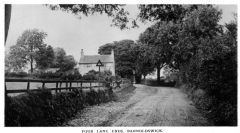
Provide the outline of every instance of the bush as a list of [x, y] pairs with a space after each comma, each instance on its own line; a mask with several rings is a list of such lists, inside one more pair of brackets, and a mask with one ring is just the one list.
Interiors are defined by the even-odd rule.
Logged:
[[[181, 78], [186, 79], [185, 83], [189, 85], [188, 89], [186, 89], [189, 95], [193, 100], [197, 107], [203, 110], [207, 115], [214, 123], [215, 125], [224, 126], [222, 125], [229, 126], [233, 126], [237, 125], [237, 55], [235, 51], [231, 51], [225, 54], [217, 55], [213, 56], [213, 58], [206, 60], [202, 60], [201, 63], [199, 61], [192, 59], [182, 73]], [[196, 92], [200, 90], [204, 91], [204, 95], [200, 95]]]
[[61, 73], [57, 73], [47, 72], [42, 72], [38, 73], [34, 73], [34, 76], [38, 78], [45, 79], [58, 79], [63, 75]]
[[5, 77], [26, 77], [29, 75], [25, 72], [6, 72], [5, 75]]
[[105, 81], [106, 78], [111, 79], [115, 78], [113, 77], [111, 71], [107, 71], [101, 72], [100, 73], [94, 70], [90, 70], [89, 72], [84, 75], [83, 75], [82, 79], [85, 80], [98, 80]]
[[91, 92], [84, 93], [80, 90], [76, 90], [71, 92], [65, 93], [59, 93], [55, 95], [52, 95], [51, 92], [45, 90], [40, 92], [33, 92], [19, 96], [15, 97], [6, 97], [5, 104], [5, 126], [54, 126], [61, 125], [65, 120], [70, 118], [74, 116], [77, 112], [85, 107], [85, 106], [90, 105], [98, 104], [110, 101], [114, 99], [114, 95], [106, 90], [100, 90], [96, 92], [92, 90]]
[[78, 80], [82, 78], [81, 74], [78, 72], [70, 73], [70, 74], [63, 72], [54, 72], [56, 73], [48, 72], [41, 72], [39, 73], [35, 73], [34, 76], [38, 78], [45, 79], [55, 79], [70, 80]]

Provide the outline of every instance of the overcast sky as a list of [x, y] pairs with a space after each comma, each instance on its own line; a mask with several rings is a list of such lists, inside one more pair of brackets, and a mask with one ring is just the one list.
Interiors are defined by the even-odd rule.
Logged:
[[[55, 47], [59, 47], [64, 48], [67, 54], [73, 55], [76, 61], [79, 61], [81, 49], [84, 49], [84, 54], [97, 54], [98, 49], [101, 45], [115, 41], [126, 39], [137, 40], [140, 33], [144, 31], [148, 27], [152, 24], [149, 23], [145, 24], [140, 23], [140, 27], [136, 29], [125, 30], [121, 30], [116, 27], [111, 27], [111, 19], [104, 15], [96, 15], [87, 17], [83, 17], [80, 19], [75, 16], [71, 14], [60, 11], [52, 11], [46, 7], [42, 5], [13, 5], [10, 26], [7, 40], [5, 49], [8, 51], [10, 46], [15, 45], [18, 37], [22, 34], [24, 30], [36, 28], [47, 33], [48, 35], [45, 41], [48, 45]], [[232, 12], [237, 12], [237, 6], [233, 5], [218, 5], [219, 9], [223, 11], [222, 19], [220, 23], [222, 24], [230, 22], [233, 18]], [[136, 16], [138, 12], [136, 5], [127, 5], [127, 9], [130, 13], [132, 17]]]

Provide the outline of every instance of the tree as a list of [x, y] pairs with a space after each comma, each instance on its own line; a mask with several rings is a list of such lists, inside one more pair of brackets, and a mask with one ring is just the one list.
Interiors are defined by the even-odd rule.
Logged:
[[82, 15], [86, 16], [96, 14], [105, 14], [109, 17], [113, 18], [112, 21], [112, 26], [116, 26], [120, 28], [120, 29], [124, 29], [129, 28], [128, 23], [131, 22], [132, 26], [131, 26], [132, 28], [137, 27], [136, 20], [128, 17], [129, 13], [129, 12], [125, 10], [124, 5], [118, 4], [60, 4], [58, 5], [46, 5], [51, 8], [49, 9], [56, 10], [60, 10], [72, 13], [78, 16], [78, 18], [81, 18]]
[[27, 60], [25, 58], [26, 56], [22, 49], [21, 50], [19, 46], [18, 48], [15, 44], [14, 46], [10, 47], [10, 53], [6, 55], [5, 60], [5, 65], [6, 69], [15, 71], [19, 71], [26, 66], [27, 62]]
[[54, 59], [54, 52], [52, 46], [48, 45], [49, 46], [44, 45], [38, 49], [40, 50], [38, 52], [37, 50], [36, 57], [36, 67], [40, 68], [41, 69], [45, 69], [50, 67], [51, 66], [52, 66]]
[[36, 59], [37, 55], [37, 51], [39, 51], [39, 49], [45, 45], [43, 40], [44, 40], [47, 35], [45, 32], [40, 32], [39, 30], [35, 29], [31, 30], [25, 30], [21, 36], [18, 39], [16, 43], [16, 45], [11, 46], [10, 49], [10, 54], [9, 59], [11, 63], [13, 68], [20, 69], [24, 67], [28, 63], [30, 63], [31, 73], [33, 72], [33, 64]]
[[160, 81], [160, 71], [165, 65], [170, 63], [173, 55], [172, 47], [177, 41], [178, 37], [177, 33], [178, 29], [178, 25], [171, 22], [159, 22], [154, 25], [146, 29], [140, 36], [138, 41], [143, 44], [146, 45], [148, 51], [152, 51], [147, 55], [151, 57], [151, 61], [154, 65], [157, 70], [157, 80]]
[[46, 5], [51, 8], [49, 9], [56, 10], [61, 9], [61, 10], [72, 13], [76, 15], [81, 19], [81, 15], [85, 15], [86, 16], [98, 13], [101, 14], [105, 14], [108, 16], [113, 18], [112, 23], [113, 26], [117, 26], [121, 29], [125, 29], [138, 27], [137, 20], [140, 18], [141, 21], [144, 22], [147, 20], [152, 21], [172, 21], [176, 22], [183, 19], [184, 15], [190, 10], [190, 11], [198, 8], [198, 6], [196, 5], [189, 5], [189, 7], [185, 5], [167, 4], [153, 4], [144, 4], [138, 5], [138, 10], [139, 8], [140, 12], [137, 17], [138, 18], [133, 18], [129, 17], [129, 12], [123, 7], [126, 5], [114, 4], [89, 4], [91, 5], [83, 4], [61, 4], [57, 5]]
[[129, 78], [133, 75], [134, 65], [134, 55], [131, 54], [130, 49], [135, 45], [134, 41], [130, 40], [123, 40], [119, 41], [114, 41], [116, 42], [106, 44], [99, 47], [98, 53], [102, 55], [105, 54], [110, 54], [112, 49], [114, 49], [115, 59], [116, 73], [122, 77], [129, 77]]
[[146, 75], [151, 73], [153, 72], [155, 67], [151, 60], [151, 57], [149, 55], [151, 54], [151, 50], [148, 49], [148, 46], [140, 43], [138, 43], [135, 45], [130, 49], [129, 49], [132, 56], [133, 56], [134, 60], [134, 67], [135, 73], [136, 83], [140, 83], [141, 81], [142, 74], [143, 75], [145, 80]]
[[62, 71], [65, 71], [72, 70], [76, 64], [76, 63], [73, 56], [71, 55], [67, 55], [69, 56], [64, 56], [63, 62], [62, 63], [60, 67], [61, 72]]
[[60, 71], [65, 72], [69, 70], [72, 70], [76, 64], [76, 62], [73, 56], [71, 55], [66, 55], [66, 53], [64, 49], [62, 48], [58, 48], [60, 47], [54, 49], [54, 59], [52, 65], [51, 63], [51, 67], [55, 67], [60, 68]]
[[152, 4], [144, 5], [142, 4], [138, 6], [140, 13], [139, 12], [138, 16], [143, 22], [147, 20], [150, 21], [164, 21], [168, 22], [171, 21], [176, 22], [180, 20], [182, 20], [185, 15], [186, 11], [187, 13], [187, 8], [182, 5], [172, 4]]
[[63, 64], [64, 60], [64, 58], [66, 55], [66, 53], [64, 49], [62, 48], [57, 47], [57, 48], [54, 49], [54, 55], [55, 57], [53, 63], [51, 67], [59, 67]]
[[[218, 23], [221, 17], [221, 11], [219, 11], [211, 6], [198, 6], [198, 9], [190, 12], [184, 17], [184, 20], [181, 24], [178, 33], [178, 43], [175, 43], [174, 48], [174, 54], [172, 58], [176, 68], [181, 69], [180, 71], [184, 77], [182, 77], [182, 79], [186, 79], [188, 74], [185, 73], [188, 69], [191, 65], [189, 64], [195, 65], [191, 67], [191, 68], [194, 73], [196, 73], [199, 71], [199, 67], [196, 66], [201, 66], [201, 62], [205, 59], [209, 59], [213, 58], [214, 54], [220, 53], [219, 49], [224, 50], [224, 49], [220, 43], [219, 37], [222, 33], [222, 28]], [[193, 74], [196, 76], [189, 78], [190, 80], [195, 79], [196, 79], [197, 74]]]

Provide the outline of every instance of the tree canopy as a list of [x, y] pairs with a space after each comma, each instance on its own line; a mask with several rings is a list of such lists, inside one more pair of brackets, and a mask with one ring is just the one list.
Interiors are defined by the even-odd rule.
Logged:
[[[33, 72], [33, 64], [40, 55], [40, 50], [44, 47], [46, 47], [46, 45], [44, 42], [44, 40], [47, 35], [45, 32], [40, 31], [36, 29], [31, 29], [33, 30], [25, 30], [22, 34], [18, 39], [16, 43], [16, 45], [11, 46], [10, 49], [9, 57], [8, 59], [11, 65], [15, 70], [20, 69], [26, 66], [28, 62], [29, 63], [30, 63], [31, 72]], [[39, 63], [38, 61], [37, 63]]]
[[129, 23], [133, 24], [130, 26], [133, 28], [138, 26], [135, 19], [131, 19], [129, 16], [129, 12], [123, 7], [126, 5], [116, 4], [60, 4], [58, 5], [46, 5], [51, 8], [49, 9], [56, 10], [61, 10], [67, 12], [69, 12], [75, 15], [79, 18], [81, 18], [81, 16], [87, 16], [95, 14], [106, 14], [107, 16], [112, 18], [112, 24], [110, 25], [118, 27], [121, 29], [125, 29], [130, 28], [128, 24]]
[[[178, 85], [187, 84], [189, 87], [190, 94], [199, 89], [203, 90], [206, 94], [204, 98], [210, 101], [197, 101], [201, 108], [208, 110], [215, 123], [222, 125], [227, 125], [236, 124], [237, 85], [237, 40], [236, 38], [237, 24], [236, 20], [225, 25], [220, 25], [219, 21], [221, 18], [222, 12], [213, 6], [211, 5], [190, 5], [183, 8], [183, 16], [178, 17], [168, 14], [174, 19], [169, 19], [169, 16], [161, 16], [156, 13], [163, 14], [166, 10], [162, 11], [157, 8], [151, 9], [145, 13], [144, 20], [156, 21], [156, 23], [141, 34], [138, 41], [149, 48], [151, 54], [147, 55], [153, 59], [153, 62], [159, 62], [162, 64], [166, 64], [170, 69], [177, 70], [178, 76]], [[231, 111], [223, 109], [225, 108], [231, 108]], [[151, 6], [144, 7], [142, 7], [147, 9]], [[159, 66], [158, 63], [155, 67]]]
[[76, 63], [76, 62], [73, 56], [71, 55], [67, 55], [64, 49], [62, 48], [57, 47], [57, 48], [54, 49], [54, 53], [55, 57], [51, 66], [51, 67], [60, 68], [60, 71], [64, 72], [70, 70], [71, 70], [75, 67]]
[[61, 71], [67, 71], [73, 69], [76, 64], [76, 62], [73, 57], [74, 56], [68, 55], [67, 56], [65, 50], [61, 48], [57, 48], [53, 49], [51, 45], [44, 44], [44, 40], [47, 35], [45, 32], [40, 31], [37, 29], [31, 29], [33, 30], [28, 30], [24, 31], [22, 35], [17, 39], [16, 45], [10, 46], [10, 50], [5, 59], [6, 66], [8, 70], [12, 69], [15, 71], [22, 71], [26, 66], [30, 64], [30, 69], [32, 74], [34, 67], [40, 69], [44, 70], [44, 69], [52, 67], [56, 67], [60, 68]]
[[160, 80], [160, 71], [165, 65], [170, 63], [172, 60], [173, 53], [172, 48], [177, 41], [178, 37], [177, 32], [179, 28], [178, 25], [171, 22], [169, 22], [161, 21], [148, 28], [141, 34], [140, 33], [139, 39], [138, 41], [143, 44], [146, 45], [147, 49], [146, 51], [152, 51], [146, 56], [150, 56], [151, 61], [154, 65], [157, 70], [157, 78], [159, 82]]
[[135, 42], [131, 40], [122, 40], [120, 41], [114, 41], [116, 42], [106, 44], [99, 47], [98, 53], [102, 55], [105, 54], [110, 54], [112, 49], [114, 50], [115, 60], [116, 73], [122, 77], [131, 77], [133, 73], [134, 67], [134, 55], [132, 55], [130, 50], [135, 44]]

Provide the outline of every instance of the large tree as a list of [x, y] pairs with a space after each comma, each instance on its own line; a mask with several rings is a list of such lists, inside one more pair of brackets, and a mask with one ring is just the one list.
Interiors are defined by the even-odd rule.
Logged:
[[131, 40], [123, 40], [119, 41], [114, 41], [116, 42], [106, 44], [99, 47], [98, 53], [101, 54], [110, 54], [112, 49], [114, 49], [115, 60], [116, 72], [119, 75], [123, 77], [129, 77], [129, 78], [133, 75], [134, 65], [134, 55], [132, 55], [130, 50], [135, 44], [135, 42]]
[[135, 45], [130, 49], [129, 50], [131, 54], [134, 59], [134, 67], [135, 73], [136, 83], [140, 83], [141, 82], [141, 78], [143, 75], [145, 80], [146, 75], [152, 73], [155, 69], [155, 67], [153, 63], [150, 55], [151, 55], [151, 51], [147, 45], [140, 43], [138, 43]]
[[160, 81], [160, 71], [165, 65], [170, 63], [171, 62], [171, 58], [173, 54], [172, 47], [177, 41], [178, 37], [177, 33], [178, 29], [178, 25], [174, 23], [170, 22], [159, 22], [154, 25], [146, 29], [140, 36], [138, 41], [143, 44], [146, 45], [147, 49], [145, 50], [150, 51], [152, 51], [146, 56], [150, 56], [152, 64], [154, 64], [156, 69], [157, 69], [157, 80]]
[[[129, 17], [129, 12], [123, 7], [126, 5], [116, 4], [60, 4], [58, 5], [46, 5], [51, 8], [49, 9], [56, 10], [60, 10], [72, 13], [78, 17], [79, 18], [81, 18], [83, 16], [87, 16], [95, 14], [104, 14], [112, 18], [112, 22], [111, 26], [115, 26], [121, 28], [119, 29], [124, 29], [132, 27], [137, 27], [136, 20]], [[131, 25], [128, 24], [131, 23]]]
[[41, 69], [45, 69], [50, 67], [53, 63], [54, 59], [54, 52], [52, 46], [48, 45], [49, 46], [44, 45], [40, 47], [39, 48], [39, 49], [36, 54], [37, 56], [35, 57], [36, 61], [36, 67]]
[[40, 31], [36, 29], [31, 29], [33, 30], [25, 30], [21, 36], [18, 39], [16, 43], [17, 44], [10, 47], [9, 59], [11, 63], [14, 68], [20, 69], [29, 63], [30, 65], [31, 72], [32, 74], [33, 70], [34, 61], [36, 61], [36, 57], [38, 57], [37, 53], [39, 50], [40, 49], [45, 46], [44, 41], [44, 40], [47, 35], [45, 32]]
[[61, 48], [58, 47], [54, 49], [54, 59], [52, 65], [51, 63], [51, 67], [61, 68], [60, 69], [60, 71], [65, 72], [65, 71], [72, 70], [76, 64], [76, 62], [73, 56], [71, 55], [67, 55], [64, 49], [62, 48]]
[[65, 56], [63, 61], [60, 67], [60, 70], [63, 71], [73, 70], [75, 65], [76, 65], [76, 62], [73, 56], [72, 55], [69, 55]]
[[[165, 21], [167, 22], [172, 21], [174, 22], [181, 21], [184, 17], [187, 11], [187, 7], [179, 4], [144, 4], [140, 4], [142, 5], [138, 5], [140, 12], [138, 15], [141, 21], [145, 22], [146, 21], [153, 21], [151, 22], [157, 21], [157, 22], [161, 21]], [[192, 6], [191, 4], [191, 8], [195, 8]]]

